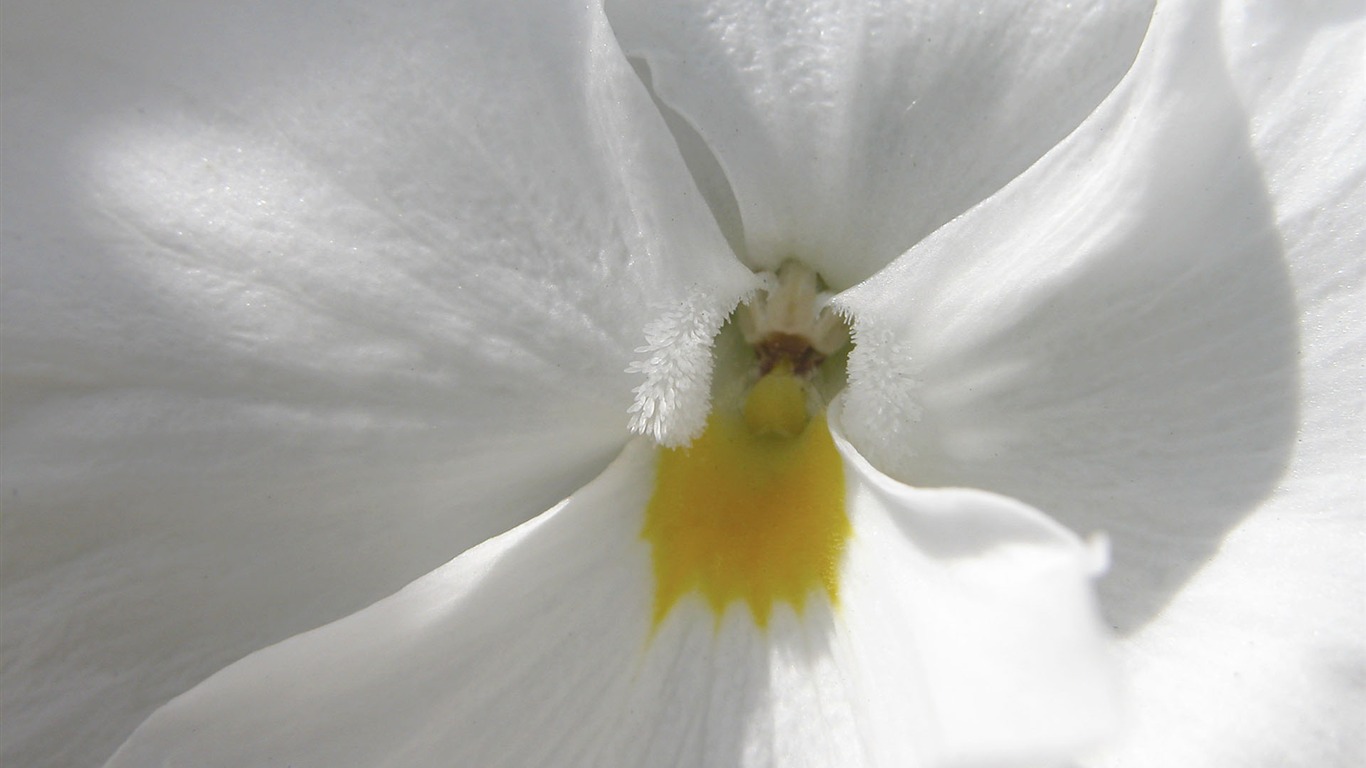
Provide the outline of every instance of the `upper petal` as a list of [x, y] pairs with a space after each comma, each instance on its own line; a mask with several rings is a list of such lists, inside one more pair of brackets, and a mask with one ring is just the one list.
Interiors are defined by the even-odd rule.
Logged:
[[4, 762], [90, 764], [106, 755], [147, 711], [243, 653], [356, 609], [553, 502], [595, 472], [624, 442], [635, 377], [624, 372], [649, 320], [675, 303], [700, 294], [728, 310], [748, 284], [683, 168], [674, 143], [596, 7], [517, 2], [375, 6], [368, 3], [27, 5], [7, 9], [4, 30], [4, 382]]
[[617, 0], [609, 4], [609, 17], [628, 54], [645, 60], [656, 92], [686, 122], [687, 147], [695, 130], [728, 179], [738, 206], [749, 263], [769, 269], [794, 256], [813, 266], [832, 284], [844, 288], [870, 275], [939, 226], [998, 189], [1074, 128], [1126, 71], [1146, 27], [1151, 3], [1054, 2], [920, 3], [837, 0], [753, 3], [742, 0]]

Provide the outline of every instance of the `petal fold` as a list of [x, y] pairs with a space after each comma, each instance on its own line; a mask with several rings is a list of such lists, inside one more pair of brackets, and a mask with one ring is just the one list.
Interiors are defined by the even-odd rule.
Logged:
[[679, 140], [698, 153], [697, 136], [718, 162], [738, 205], [748, 260], [753, 266], [772, 269], [788, 258], [799, 258], [818, 270], [832, 286], [843, 289], [874, 273], [931, 231], [1000, 188], [1079, 124], [1127, 70], [1148, 23], [1151, 2], [919, 3], [835, 0], [752, 3], [739, 0], [612, 0], [608, 15], [627, 53], [644, 61], [656, 93], [684, 124]]
[[848, 557], [840, 619], [846, 654], [841, 660], [868, 689], [859, 722], [874, 765], [962, 765], [967, 766], [1060, 765], [1097, 750], [1119, 728], [1121, 708], [1117, 671], [1096, 606], [1092, 580], [1104, 567], [1096, 550], [1042, 513], [1016, 500], [977, 490], [909, 487], [877, 471], [836, 431], [837, 444], [845, 459], [855, 536]]

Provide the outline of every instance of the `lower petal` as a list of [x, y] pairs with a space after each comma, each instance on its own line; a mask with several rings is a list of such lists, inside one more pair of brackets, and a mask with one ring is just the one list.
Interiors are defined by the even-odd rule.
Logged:
[[814, 598], [800, 612], [779, 604], [764, 627], [738, 602], [717, 616], [698, 594], [684, 596], [656, 628], [650, 549], [641, 532], [655, 482], [658, 449], [638, 439], [598, 478], [549, 512], [468, 552], [400, 592], [358, 614], [249, 656], [163, 708], [119, 751], [111, 765], [490, 765], [828, 765], [1035, 764], [1072, 756], [1107, 732], [1113, 715], [1113, 688], [1088, 585], [1096, 563], [1090, 549], [1037, 512], [1009, 499], [973, 491], [912, 489], [878, 474], [837, 434], [854, 534], [840, 569], [843, 586], [838, 603]]

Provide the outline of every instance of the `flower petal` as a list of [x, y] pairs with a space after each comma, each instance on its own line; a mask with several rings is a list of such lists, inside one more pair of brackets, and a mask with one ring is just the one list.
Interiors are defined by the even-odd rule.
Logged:
[[1271, 204], [1248, 142], [1248, 125], [1219, 52], [1215, 15], [1164, 6], [1129, 78], [1081, 129], [1003, 191], [935, 233], [882, 273], [836, 299], [857, 321], [845, 420], [850, 438], [880, 469], [912, 485], [976, 487], [1003, 493], [1043, 509], [1074, 530], [1106, 530], [1116, 539], [1114, 567], [1102, 590], [1111, 620], [1127, 632], [1151, 618], [1218, 545], [1218, 540], [1272, 490], [1290, 455], [1297, 416], [1297, 308]]
[[1078, 529], [1107, 529], [1114, 543], [1114, 566], [1101, 588], [1104, 610], [1120, 631], [1134, 690], [1132, 733], [1108, 765], [1343, 765], [1361, 753], [1365, 619], [1362, 607], [1362, 427], [1363, 282], [1361, 210], [1366, 209], [1366, 106], [1358, 65], [1364, 29], [1359, 8], [1269, 3], [1254, 7], [1193, 2], [1163, 4], [1128, 80], [1073, 136], [1010, 186], [912, 250], [890, 270], [838, 300], [859, 319], [845, 422], [852, 440], [880, 467], [903, 480], [926, 485], [971, 485], [1014, 495]]
[[794, 256], [816, 268], [833, 285], [844, 288], [872, 274], [940, 225], [1000, 188], [1074, 128], [1117, 82], [1131, 62], [1148, 21], [1151, 2], [1074, 2], [918, 3], [835, 0], [752, 3], [744, 0], [613, 0], [608, 15], [628, 54], [644, 59], [657, 94], [685, 121], [684, 146], [691, 144], [693, 128], [720, 163], [738, 204], [749, 262], [769, 269]]
[[1263, 2], [1252, 8], [1230, 3], [1222, 12], [1222, 38], [1235, 88], [1250, 115], [1252, 146], [1269, 189], [1300, 311], [1300, 376], [1302, 393], [1296, 449], [1284, 479], [1251, 517], [1221, 542], [1219, 552], [1155, 621], [1124, 643], [1121, 651], [1133, 685], [1134, 720], [1128, 740], [1105, 765], [1353, 765], [1366, 755], [1366, 732], [1359, 726], [1366, 707], [1366, 483], [1361, 472], [1366, 451], [1366, 310], [1366, 232], [1360, 221], [1366, 206], [1366, 85], [1359, 65], [1366, 38], [1366, 10], [1352, 4]]
[[1036, 510], [1014, 500], [977, 490], [909, 488], [877, 471], [837, 432], [837, 444], [845, 458], [855, 536], [848, 557], [841, 624], [848, 655], [841, 660], [868, 689], [860, 724], [874, 764], [892, 766], [945, 762], [954, 765], [1057, 765], [1096, 747], [1117, 728], [1119, 713], [1116, 677], [1093, 599], [1091, 577], [1103, 570], [1106, 556]]
[[362, 607], [470, 546], [541, 511], [593, 475], [623, 444], [636, 376], [624, 372], [651, 319], [691, 295], [704, 295], [728, 312], [751, 278], [735, 261], [688, 178], [674, 142], [596, 8], [533, 2], [378, 6], [357, 4], [122, 4], [117, 7], [31, 4], [6, 11], [4, 46], [4, 462], [4, 763], [88, 764], [102, 760], [146, 712], [242, 654]]
[[968, 764], [1034, 764], [1070, 754], [1108, 727], [1113, 711], [1111, 680], [1088, 586], [1094, 558], [1076, 539], [1033, 509], [981, 492], [911, 490], [877, 474], [841, 441], [855, 535], [843, 577], [848, 588], [835, 612], [822, 599], [809, 602], [801, 618], [784, 603], [763, 631], [739, 602], [718, 622], [699, 597], [686, 598], [652, 631], [652, 570], [641, 530], [655, 475], [656, 448], [637, 440], [603, 475], [550, 512], [463, 555], [394, 596], [346, 619], [252, 655], [165, 707], [135, 734], [111, 765], [316, 765], [401, 763], [407, 765], [930, 765], [949, 758]]

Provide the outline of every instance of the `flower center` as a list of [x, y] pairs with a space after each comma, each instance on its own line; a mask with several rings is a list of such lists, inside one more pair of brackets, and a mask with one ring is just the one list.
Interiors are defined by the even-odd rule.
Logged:
[[[770, 278], [768, 291], [737, 311], [737, 321], [749, 349], [746, 381], [758, 377], [740, 398], [715, 397], [705, 431], [687, 447], [660, 449], [658, 472], [642, 535], [651, 543], [656, 584], [654, 622], [657, 628], [682, 596], [697, 591], [719, 620], [731, 602], [746, 602], [757, 625], [765, 628], [776, 603], [788, 603], [799, 616], [812, 592], [837, 603], [840, 562], [851, 530], [846, 510], [843, 467], [826, 422], [824, 401], [815, 381], [824, 360], [848, 341], [844, 323], [820, 304], [816, 274], [791, 261]], [[728, 382], [717, 382], [718, 393]]]

